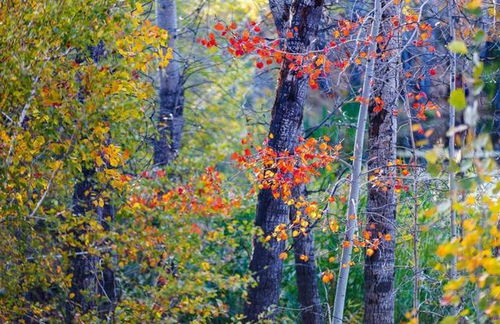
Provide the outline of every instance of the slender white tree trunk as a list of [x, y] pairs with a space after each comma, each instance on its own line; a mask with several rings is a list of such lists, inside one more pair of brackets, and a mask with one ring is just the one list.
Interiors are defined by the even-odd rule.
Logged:
[[177, 13], [175, 0], [156, 0], [156, 18], [158, 27], [165, 29], [168, 33], [168, 46], [173, 52], [173, 58], [165, 68], [159, 70], [159, 111], [157, 115], [157, 123], [158, 137], [154, 142], [154, 165], [161, 167], [170, 163], [177, 155], [181, 145], [181, 140], [184, 121], [183, 115], [184, 97], [184, 93], [181, 69], [179, 62], [179, 56], [176, 48], [177, 26]]
[[[353, 169], [351, 178], [347, 219], [347, 225], [345, 237], [345, 241], [350, 243], [343, 248], [334, 305], [333, 324], [342, 324], [347, 286], [352, 252], [353, 236], [356, 229], [358, 220], [356, 216], [359, 197], [361, 169], [362, 167], [362, 158], [365, 128], [368, 114], [368, 100], [371, 95], [371, 84], [373, 79], [376, 57], [371, 57], [367, 63], [363, 84], [362, 97], [362, 101], [358, 118], [354, 149], [354, 154]], [[374, 0], [374, 16], [371, 29], [371, 37], [372, 41], [369, 51], [370, 54], [375, 52], [377, 47], [375, 39], [379, 33], [382, 11], [380, 0]]]
[[[456, 213], [453, 206], [456, 201], [456, 183], [455, 174], [452, 169], [452, 165], [455, 160], [455, 133], [452, 131], [449, 140], [449, 173], [450, 205], [450, 228], [451, 238], [453, 239], [457, 238], [456, 218]], [[457, 58], [455, 53], [451, 52], [450, 71], [450, 77], [449, 81], [450, 93], [456, 89], [456, 80]], [[452, 41], [455, 37], [454, 14], [455, 10], [454, 9], [455, 5], [454, 0], [448, 0], [449, 27], [450, 37]], [[449, 105], [449, 127], [451, 131], [455, 128], [455, 108], [451, 105]], [[457, 261], [456, 256], [453, 256], [451, 263], [450, 278], [453, 279], [457, 277]]]

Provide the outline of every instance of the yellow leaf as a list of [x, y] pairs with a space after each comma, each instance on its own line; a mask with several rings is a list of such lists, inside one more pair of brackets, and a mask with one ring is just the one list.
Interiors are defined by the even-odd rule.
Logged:
[[489, 274], [495, 276], [500, 275], [500, 261], [495, 258], [489, 257], [488, 258], [484, 258], [481, 263], [482, 263], [483, 268], [485, 268], [488, 273]]
[[325, 271], [322, 276], [322, 281], [323, 283], [327, 283], [333, 280], [334, 279], [334, 275], [333, 273], [329, 271]]
[[468, 51], [467, 47], [463, 41], [453, 40], [452, 42], [448, 44], [448, 49], [454, 53], [461, 54], [467, 54], [468, 52]]
[[466, 204], [469, 205], [473, 205], [475, 202], [475, 197], [472, 195], [468, 195], [465, 201]]
[[200, 265], [203, 270], [208, 271], [210, 268], [210, 264], [207, 262], [202, 262], [201, 265]]
[[452, 253], [454, 249], [453, 245], [450, 243], [446, 243], [448, 244], [443, 244], [439, 246], [436, 252], [439, 257], [443, 258]]
[[135, 14], [139, 15], [143, 13], [144, 11], [143, 7], [141, 3], [137, 2], [136, 5], [136, 7]]
[[444, 290], [447, 291], [455, 291], [461, 288], [465, 282], [465, 278], [464, 277], [460, 277], [460, 278], [453, 280], [449, 281], [444, 287]]
[[476, 9], [481, 7], [482, 3], [482, 0], [472, 0], [466, 4], [466, 8], [472, 10]]
[[329, 227], [332, 232], [338, 232], [339, 228], [339, 227], [338, 223], [334, 220], [333, 220], [329, 222]]

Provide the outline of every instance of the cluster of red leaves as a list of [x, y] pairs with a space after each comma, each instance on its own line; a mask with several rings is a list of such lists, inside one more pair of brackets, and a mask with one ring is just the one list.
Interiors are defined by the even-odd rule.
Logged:
[[[219, 215], [228, 215], [230, 211], [237, 207], [241, 204], [240, 200], [236, 198], [232, 199], [224, 196], [221, 188], [222, 179], [219, 173], [213, 168], [207, 168], [202, 176], [196, 179], [191, 180], [188, 184], [178, 186], [165, 192], [157, 188], [152, 192], [132, 195], [127, 204], [133, 208], [140, 208], [151, 209], [160, 208], [166, 211], [174, 211], [177, 216], [188, 214], [204, 216]], [[164, 170], [160, 170], [153, 173], [148, 172], [141, 175], [145, 178], [152, 179], [165, 176]]]
[[[418, 38], [414, 40], [412, 45], [419, 47], [423, 47], [431, 53], [437, 51], [432, 43], [432, 35], [433, 27], [429, 24], [425, 22], [418, 22], [418, 15], [406, 15], [405, 18], [406, 23], [403, 27], [403, 31], [413, 31], [418, 28]], [[438, 106], [429, 100], [428, 96], [423, 92], [417, 92], [413, 93], [409, 93], [407, 98], [413, 99], [412, 108], [418, 111], [416, 117], [421, 120], [426, 120], [427, 118], [425, 114], [426, 111], [436, 111], [437, 117], [442, 116], [438, 110]], [[414, 78], [416, 80], [421, 80], [426, 77], [425, 73], [422, 71], [419, 73], [414, 74], [410, 72], [406, 72], [404, 76], [408, 79]], [[435, 67], [433, 67], [428, 70], [428, 75], [432, 77], [438, 74]], [[419, 84], [417, 81], [416, 85], [419, 90]]]
[[[340, 54], [339, 46], [349, 41], [348, 36], [354, 33], [360, 26], [364, 19], [360, 19], [357, 23], [346, 20], [340, 21], [337, 29], [333, 31], [333, 35], [334, 41], [329, 42], [328, 46], [321, 50], [314, 51], [310, 51], [306, 53], [287, 53], [280, 48], [283, 41], [294, 37], [298, 31], [297, 29], [287, 31], [285, 34], [286, 39], [267, 40], [261, 36], [261, 29], [257, 23], [251, 22], [242, 31], [238, 31], [238, 27], [234, 22], [227, 25], [219, 21], [214, 27], [216, 33], [227, 41], [227, 51], [232, 55], [236, 57], [253, 54], [257, 56], [255, 66], [260, 69], [272, 64], [281, 64], [285, 61], [289, 68], [293, 71], [295, 71], [298, 78], [305, 76], [309, 77], [309, 83], [312, 89], [319, 89], [317, 81], [318, 77], [326, 77], [327, 73], [331, 72], [333, 68], [343, 69], [350, 65], [349, 60], [350, 54], [346, 48], [344, 58], [333, 61], [329, 60], [329, 53]], [[218, 46], [215, 33], [209, 33], [207, 39], [199, 39], [198, 42], [208, 48]], [[369, 45], [369, 42], [360, 42], [361, 45], [365, 43]]]
[[[408, 98], [413, 99], [412, 106], [413, 109], [417, 110], [417, 114], [416, 117], [421, 120], [426, 120], [426, 115], [424, 114], [428, 111], [436, 111], [437, 116], [440, 117], [441, 115], [438, 110], [438, 106], [428, 99], [427, 95], [423, 92], [418, 92], [414, 93], [408, 93], [407, 96]], [[383, 109], [385, 102], [379, 97], [373, 97], [373, 106], [374, 104], [373, 112], [378, 113]], [[362, 104], [370, 104], [370, 99], [358, 96], [353, 100]], [[397, 110], [393, 110], [393, 114], [397, 116], [400, 112]]]
[[[366, 248], [366, 254], [371, 257], [379, 247], [380, 244], [384, 241], [391, 241], [393, 237], [389, 234], [383, 234], [380, 232], [378, 232], [376, 237], [372, 237], [373, 235], [371, 231], [364, 230], [362, 234], [364, 239], [360, 241], [356, 240], [352, 243], [359, 247]], [[370, 224], [371, 229], [374, 229], [376, 225], [374, 224]]]
[[409, 32], [417, 28], [419, 29], [419, 34], [417, 39], [413, 41], [413, 45], [419, 47], [424, 47], [430, 52], [434, 52], [435, 48], [429, 40], [432, 36], [433, 27], [427, 23], [423, 22], [417, 23], [418, 17], [415, 15], [410, 15], [405, 17], [408, 24], [407, 23], [406, 28]]
[[314, 221], [318, 220], [323, 215], [319, 210], [318, 203], [313, 201], [307, 201], [302, 195], [296, 199], [291, 199], [287, 201], [287, 204], [295, 208], [295, 219], [289, 224], [281, 224], [275, 227], [274, 231], [268, 235], [264, 237], [264, 241], [268, 241], [274, 238], [278, 241], [286, 241], [289, 237], [289, 232], [294, 238], [302, 235], [307, 236]]
[[[381, 112], [385, 104], [382, 98], [378, 96], [377, 96], [375, 97], [374, 97], [372, 102], [373, 108], [373, 112], [376, 113]], [[370, 100], [369, 98], [365, 98], [361, 96], [357, 96], [354, 100], [355, 102], [359, 102], [360, 104], [364, 104], [368, 105], [370, 104]], [[400, 112], [396, 109], [392, 111], [392, 115], [393, 114], [397, 116]]]
[[408, 93], [408, 98], [413, 99], [412, 108], [416, 110], [417, 110], [417, 115], [415, 116], [421, 120], [426, 120], [427, 118], [425, 114], [426, 111], [436, 111], [436, 112], [439, 118], [441, 116], [438, 110], [438, 106], [429, 100], [427, 96], [424, 92], [419, 92], [417, 93]]
[[[402, 32], [416, 32], [417, 37], [413, 42], [413, 46], [424, 47], [430, 52], [434, 52], [436, 48], [430, 43], [433, 27], [427, 23], [419, 21], [419, 15], [404, 15], [402, 23], [398, 16], [388, 17], [390, 23], [394, 26], [394, 30], [387, 35], [380, 35], [373, 39], [369, 36], [363, 40], [358, 38], [357, 31], [365, 27], [363, 16], [358, 21], [340, 20], [336, 29], [332, 31], [332, 40], [321, 50], [308, 51], [307, 53], [289, 53], [282, 50], [281, 45], [288, 39], [295, 37], [297, 30], [290, 30], [285, 33], [285, 39], [269, 40], [261, 36], [261, 27], [255, 22], [250, 22], [241, 30], [236, 23], [226, 24], [218, 21], [214, 26], [215, 32], [209, 33], [207, 39], [198, 39], [199, 43], [208, 48], [219, 46], [217, 38], [222, 38], [227, 42], [226, 51], [237, 58], [247, 55], [253, 55], [257, 57], [255, 65], [260, 70], [267, 65], [287, 63], [289, 69], [295, 72], [298, 78], [307, 77], [311, 89], [315, 90], [319, 88], [318, 79], [325, 78], [335, 69], [342, 71], [352, 64], [361, 65], [363, 61], [378, 55], [384, 56], [391, 55], [391, 50], [383, 51], [379, 54], [367, 52], [367, 48], [372, 41], [378, 42], [380, 48], [385, 48], [385, 44], [393, 37], [397, 36], [396, 32], [399, 27]], [[412, 105], [413, 109], [417, 110], [417, 119], [426, 120], [425, 112], [431, 110], [437, 110], [437, 106], [428, 100], [423, 92], [412, 94], [415, 99]], [[384, 104], [381, 98], [374, 98], [375, 102], [374, 112], [380, 112], [383, 108]], [[416, 76], [409, 72], [405, 74], [406, 78], [425, 78], [423, 74]], [[348, 43], [355, 43], [356, 47], [354, 52], [347, 46], [341, 46]], [[432, 67], [427, 73], [431, 76], [437, 75], [436, 69]], [[363, 102], [364, 98], [357, 97], [356, 101]], [[392, 113], [397, 114], [397, 109]]]
[[318, 170], [324, 168], [329, 169], [338, 156], [341, 148], [341, 144], [333, 145], [329, 144], [330, 139], [326, 136], [319, 140], [312, 138], [306, 140], [303, 138], [299, 138], [299, 143], [293, 152], [276, 152], [264, 143], [264, 146], [254, 145], [251, 142], [251, 136], [250, 135], [241, 142], [249, 145], [240, 153], [234, 152], [231, 157], [237, 163], [240, 168], [253, 171], [255, 179], [259, 189], [270, 189], [273, 195], [276, 199], [280, 198], [286, 202], [292, 197], [292, 191], [294, 187], [309, 183], [314, 176], [320, 175]]
[[386, 168], [379, 168], [374, 170], [370, 173], [369, 180], [372, 185], [376, 187], [385, 192], [392, 189], [397, 193], [403, 191], [407, 192], [409, 188], [404, 182], [405, 178], [411, 174], [410, 169], [415, 167], [415, 163], [409, 164], [405, 164], [401, 159], [397, 159], [393, 162], [389, 161]]
[[[380, 232], [376, 233], [376, 237], [373, 237], [373, 232], [368, 230], [362, 231], [362, 239], [357, 236], [354, 237], [352, 243], [348, 241], [342, 241], [342, 247], [348, 247], [352, 244], [354, 247], [356, 253], [361, 248], [366, 248], [366, 254], [371, 257], [379, 247], [379, 246], [384, 240], [388, 241], [392, 240], [392, 236], [389, 234], [384, 234]], [[335, 219], [329, 222], [329, 226], [332, 232], [338, 232], [339, 227]], [[356, 219], [356, 215], [351, 215], [350, 218], [354, 220]], [[375, 229], [375, 223], [370, 226], [371, 230]], [[362, 226], [361, 222], [359, 222], [359, 226]]]
[[[337, 28], [332, 31], [332, 40], [321, 50], [308, 51], [307, 53], [289, 53], [281, 50], [281, 44], [287, 40], [295, 37], [298, 32], [297, 28], [286, 31], [283, 39], [269, 40], [261, 36], [262, 30], [256, 22], [250, 22], [241, 30], [235, 22], [228, 24], [219, 21], [214, 26], [214, 32], [210, 32], [206, 39], [198, 39], [199, 43], [207, 48], [218, 47], [217, 36], [226, 40], [227, 44], [226, 50], [232, 55], [236, 57], [247, 55], [257, 55], [255, 66], [260, 69], [273, 63], [282, 64], [284, 60], [289, 68], [297, 73], [297, 77], [308, 76], [311, 89], [319, 89], [317, 78], [323, 78], [335, 68], [343, 70], [353, 63], [358, 65], [368, 58], [375, 57], [378, 53], [368, 53], [364, 50], [373, 40], [382, 46], [395, 36], [394, 32], [399, 28], [404, 32], [411, 32], [418, 28], [418, 39], [413, 42], [413, 46], [426, 46], [429, 51], [435, 50], [428, 40], [431, 38], [432, 26], [424, 22], [418, 22], [418, 15], [405, 15], [402, 26], [398, 16], [388, 17], [395, 30], [387, 35], [380, 35], [373, 39], [369, 36], [363, 40], [358, 38], [357, 32], [362, 28], [366, 27], [364, 23], [365, 19], [361, 17], [356, 21], [342, 20], [338, 22]], [[355, 43], [358, 49], [352, 54], [347, 47], [341, 49], [340, 46], [347, 43]], [[390, 55], [390, 51], [383, 51], [380, 55]], [[332, 60], [332, 56], [338, 59]]]
[[378, 96], [374, 98], [375, 105], [373, 109], [374, 112], [376, 113], [380, 112], [383, 108], [384, 104], [384, 101]]
[[[315, 221], [320, 219], [323, 213], [319, 209], [318, 202], [308, 200], [294, 192], [294, 188], [309, 183], [313, 177], [320, 175], [319, 169], [329, 170], [332, 164], [338, 157], [341, 145], [330, 145], [330, 139], [326, 136], [318, 140], [313, 138], [307, 139], [299, 138], [299, 143], [293, 152], [276, 152], [267, 145], [268, 139], [264, 142], [264, 146], [253, 145], [250, 133], [241, 143], [247, 147], [240, 153], [233, 153], [232, 158], [242, 169], [250, 171], [252, 179], [259, 190], [271, 190], [275, 199], [280, 199], [294, 210], [295, 219], [290, 224], [280, 224], [270, 233], [265, 233], [264, 242], [273, 239], [280, 241], [286, 241], [291, 236], [295, 238], [302, 235], [306, 236]], [[309, 256], [305, 255], [300, 257], [303, 262], [308, 262]], [[283, 251], [279, 258], [284, 259], [289, 255]], [[256, 192], [255, 187], [251, 192]], [[269, 138], [274, 137], [270, 133]], [[334, 201], [333, 197], [330, 201]]]

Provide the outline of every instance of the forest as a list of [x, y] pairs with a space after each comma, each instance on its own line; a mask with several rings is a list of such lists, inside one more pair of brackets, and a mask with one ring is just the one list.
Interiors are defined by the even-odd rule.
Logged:
[[0, 324], [67, 323], [174, 323], [433, 324], [500, 324], [500, 6], [493, 0], [0, 0]]

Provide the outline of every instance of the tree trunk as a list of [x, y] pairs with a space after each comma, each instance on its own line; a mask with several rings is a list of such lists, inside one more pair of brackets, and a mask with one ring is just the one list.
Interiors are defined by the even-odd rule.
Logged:
[[[108, 317], [114, 309], [118, 297], [115, 276], [110, 266], [103, 264], [104, 260], [97, 256], [88, 253], [80, 250], [74, 251], [74, 255], [70, 257], [72, 279], [72, 283], [70, 291], [74, 296], [66, 305], [66, 323], [73, 323], [75, 314], [77, 310], [83, 314], [97, 308], [100, 317], [104, 319]], [[102, 225], [104, 229], [109, 230], [109, 225], [106, 220], [114, 218], [114, 207], [107, 201], [103, 207], [95, 207], [93, 199], [97, 192], [93, 178], [95, 174], [95, 170], [84, 167], [82, 173], [83, 179], [75, 184], [73, 196], [73, 206], [72, 210], [74, 215], [84, 216], [90, 212], [96, 214], [98, 222]], [[95, 63], [98, 63], [101, 57], [105, 55], [104, 43], [101, 41], [98, 45], [90, 48], [90, 54]], [[83, 102], [85, 99], [82, 91], [79, 95], [79, 100]], [[73, 236], [77, 237], [81, 235], [81, 232], [75, 231]], [[102, 301], [97, 299], [102, 298]]]
[[154, 142], [154, 165], [161, 167], [167, 165], [178, 155], [181, 143], [182, 131], [184, 123], [183, 113], [184, 99], [184, 92], [179, 59], [175, 46], [177, 34], [177, 23], [176, 0], [157, 0], [156, 5], [157, 25], [161, 28], [167, 30], [169, 39], [168, 44], [169, 48], [173, 50], [173, 58], [169, 63], [167, 67], [159, 70], [159, 112], [157, 116], [157, 123], [158, 137]]
[[[380, 239], [380, 243], [371, 256], [367, 254], [365, 258], [365, 309], [364, 322], [381, 324], [394, 323], [394, 303], [395, 299], [394, 280], [395, 242], [396, 204], [396, 197], [394, 189], [394, 179], [395, 168], [388, 167], [389, 162], [394, 163], [396, 156], [397, 122], [396, 114], [398, 107], [397, 103], [399, 91], [398, 72], [398, 60], [394, 59], [400, 55], [399, 51], [400, 45], [399, 37], [396, 33], [385, 45], [379, 46], [379, 52], [383, 51], [382, 46], [391, 50], [386, 56], [377, 60], [374, 96], [380, 97], [383, 101], [383, 107], [381, 111], [375, 110], [376, 105], [373, 101], [369, 108], [368, 168], [369, 172], [368, 177], [376, 177], [388, 182], [386, 186], [378, 186], [371, 183], [368, 184], [367, 217], [366, 230], [370, 235], [371, 240]], [[396, 14], [396, 6], [390, 3], [382, 15], [381, 27], [383, 35], [389, 35], [393, 27], [389, 19]], [[383, 0], [382, 6], [388, 5]], [[383, 238], [389, 234], [389, 239]]]
[[[293, 153], [302, 129], [303, 108], [308, 88], [308, 81], [307, 77], [298, 78], [295, 71], [290, 71], [289, 62], [285, 59], [281, 67], [276, 93], [276, 97], [272, 112], [272, 118], [269, 133], [273, 135], [269, 142], [269, 146], [276, 152], [282, 152], [287, 151]], [[278, 255], [284, 250], [285, 242], [272, 240], [264, 247], [260, 237], [254, 237], [254, 248], [250, 268], [257, 285], [249, 289], [248, 302], [245, 306], [245, 316], [248, 321], [254, 321], [258, 319], [260, 314], [270, 311], [265, 317], [272, 318], [279, 299], [283, 264]], [[285, 44], [286, 51], [292, 53], [302, 53], [308, 49], [317, 32], [323, 9], [323, 0], [305, 0], [301, 1], [294, 1], [289, 10], [284, 10], [282, 16], [275, 16], [279, 33], [284, 25], [283, 20], [288, 22], [288, 29], [293, 30], [296, 26], [298, 31]], [[277, 225], [288, 223], [290, 215], [290, 207], [281, 200], [274, 198], [270, 190], [260, 190], [258, 197], [256, 223], [266, 235], [272, 233]], [[278, 5], [276, 1], [270, 0], [270, 7]], [[289, 14], [291, 19], [286, 20]]]
[[[344, 311], [346, 294], [350, 268], [354, 233], [357, 229], [358, 224], [357, 213], [357, 209], [359, 201], [360, 181], [362, 165], [365, 129], [368, 112], [368, 105], [365, 101], [371, 98], [372, 88], [372, 82], [374, 78], [375, 58], [370, 58], [366, 65], [366, 69], [363, 82], [362, 94], [363, 100], [358, 117], [354, 147], [354, 156], [348, 203], [347, 224], [345, 239], [346, 244], [342, 250], [341, 262], [335, 295], [333, 319], [333, 324], [342, 324]], [[374, 0], [374, 17], [370, 34], [372, 41], [368, 53], [372, 53], [376, 51], [376, 43], [373, 41], [379, 33], [382, 13], [382, 9], [380, 0]]]
[[[319, 294], [317, 279], [317, 271], [315, 262], [314, 247], [314, 240], [311, 232], [307, 237], [301, 236], [294, 239], [293, 247], [294, 251], [297, 288], [298, 292], [298, 299], [301, 306], [300, 310], [301, 314], [301, 319], [303, 323], [320, 323], [324, 322], [323, 314]], [[287, 24], [289, 20], [291, 0], [280, 1], [270, 0], [270, 5], [279, 38], [286, 39]], [[294, 195], [299, 196], [304, 194], [305, 188], [301, 186]], [[300, 259], [300, 255], [307, 255], [309, 259], [306, 263]], [[290, 221], [293, 221], [295, 213], [293, 207], [290, 216]], [[282, 47], [286, 46], [283, 42]]]
[[[323, 311], [321, 306], [317, 281], [317, 270], [315, 261], [314, 246], [314, 241], [312, 231], [306, 236], [302, 235], [297, 238], [294, 238], [294, 250], [296, 277], [298, 292], [298, 297], [301, 308], [301, 319], [303, 324], [323, 323], [324, 321]], [[300, 258], [301, 255], [305, 255], [309, 257], [308, 261], [302, 261]]]
[[[298, 297], [301, 308], [301, 317], [302, 323], [307, 324], [324, 323], [324, 318], [323, 311], [321, 306], [317, 281], [318, 281], [314, 250], [314, 240], [312, 231], [306, 235], [302, 235], [295, 237], [293, 243]], [[295, 208], [292, 208], [290, 220], [295, 220]], [[307, 261], [301, 260], [302, 254], [308, 257]]]
[[[107, 318], [114, 308], [118, 297], [115, 276], [109, 265], [103, 264], [104, 260], [97, 256], [90, 254], [86, 251], [78, 250], [70, 259], [71, 263], [72, 283], [70, 291], [74, 295], [67, 307], [67, 323], [72, 323], [77, 308], [82, 314], [93, 310], [97, 310], [101, 318]], [[94, 170], [84, 169], [83, 171], [84, 179], [75, 185], [73, 200], [73, 214], [83, 216], [89, 212], [95, 213], [98, 221], [106, 230], [110, 228], [106, 220], [114, 218], [114, 210], [112, 205], [107, 201], [103, 207], [95, 207], [94, 202], [92, 198], [96, 191], [92, 178], [95, 174]], [[84, 233], [76, 232], [73, 234], [77, 237]]]
[[[314, 238], [311, 230], [306, 236], [302, 235], [293, 238], [293, 244], [297, 285], [298, 291], [298, 299], [301, 306], [300, 310], [302, 323], [309, 324], [320, 323], [324, 323], [324, 317], [319, 295], [317, 271], [314, 250]], [[294, 189], [294, 199], [297, 200], [301, 196], [305, 196], [306, 187], [302, 185]], [[296, 219], [296, 209], [291, 205], [290, 218], [291, 222]], [[308, 257], [307, 261], [301, 260], [302, 254]]]
[[[456, 212], [453, 208], [453, 206], [457, 199], [455, 171], [452, 168], [452, 164], [455, 160], [455, 132], [449, 138], [448, 148], [449, 154], [449, 180], [450, 202], [450, 232], [452, 241], [457, 237]], [[457, 54], [450, 51], [450, 77], [449, 81], [450, 93], [456, 89]], [[450, 37], [450, 41], [455, 40], [455, 27], [454, 25], [455, 5], [453, 0], [448, 0], [448, 13]], [[456, 112], [454, 107], [450, 103], [449, 108], [449, 129], [450, 131], [455, 128], [455, 124]], [[451, 261], [450, 279], [454, 280], [457, 276], [457, 259], [454, 254]]]

